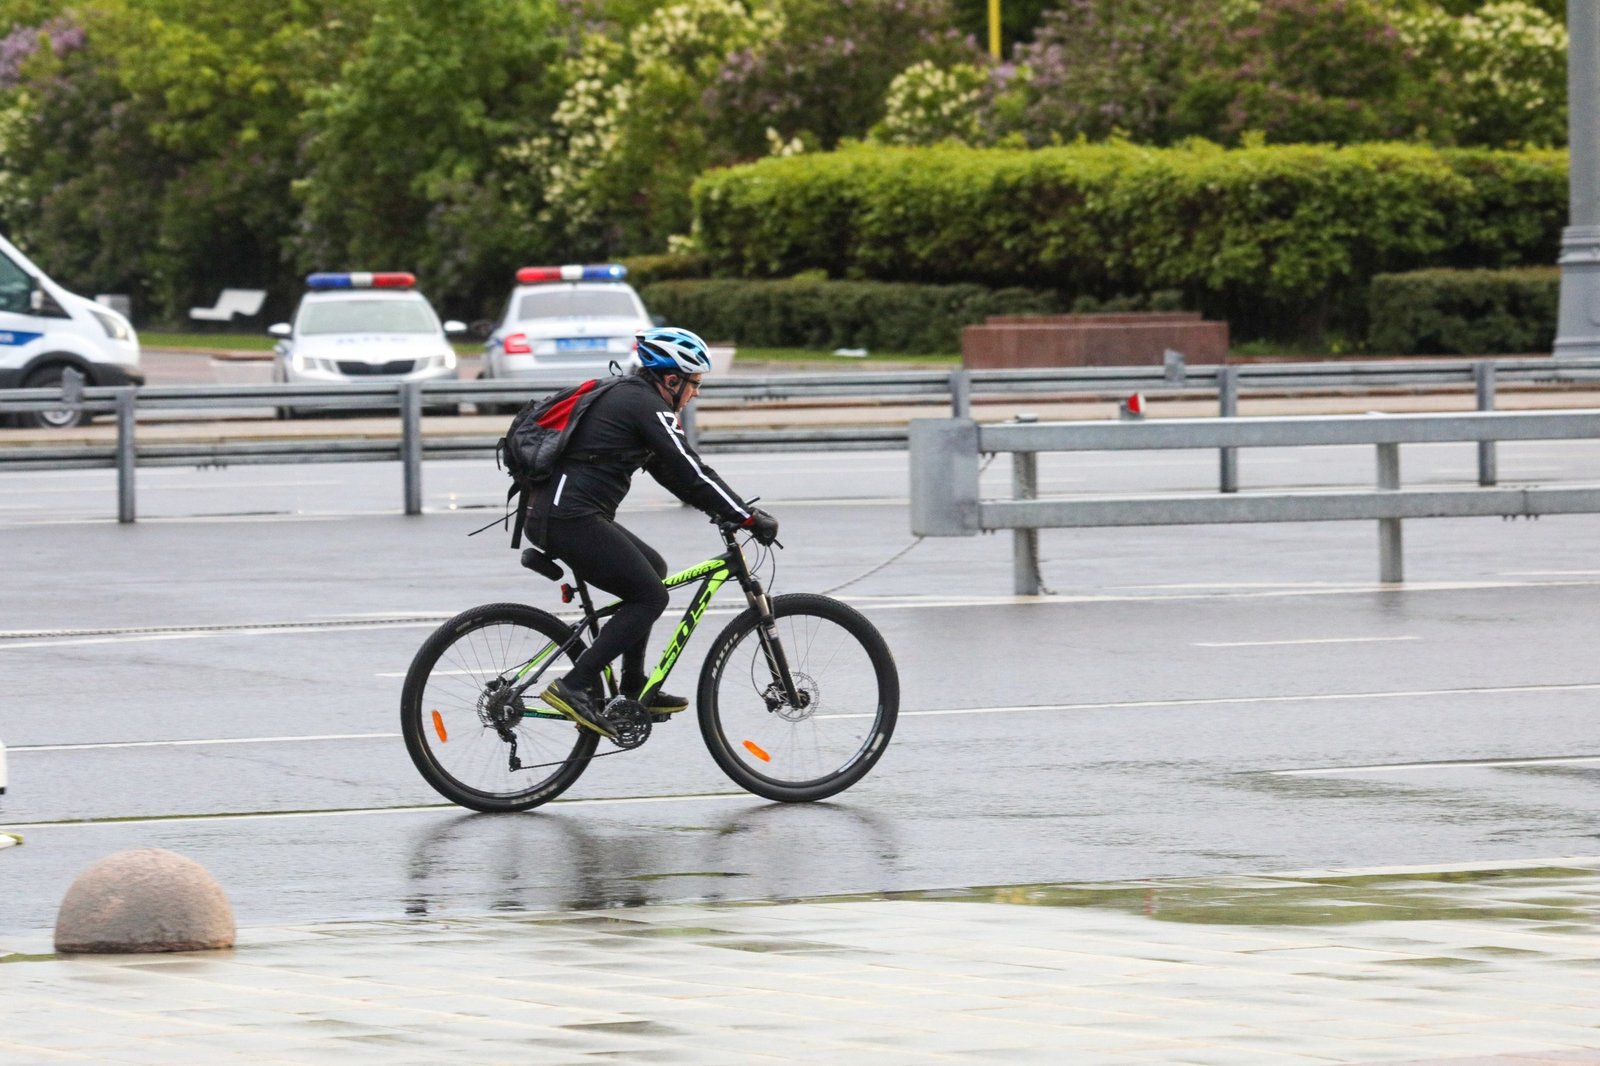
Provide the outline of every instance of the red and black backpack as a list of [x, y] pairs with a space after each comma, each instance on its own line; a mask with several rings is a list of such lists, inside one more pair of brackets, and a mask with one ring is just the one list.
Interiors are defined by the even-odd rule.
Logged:
[[519, 547], [529, 497], [551, 478], [563, 458], [593, 459], [612, 458], [614, 452], [588, 456], [567, 454], [568, 445], [584, 414], [605, 391], [626, 379], [620, 376], [602, 380], [592, 379], [572, 388], [525, 404], [514, 417], [506, 433], [496, 444], [497, 464], [507, 471], [513, 482], [507, 493], [507, 501], [517, 498], [512, 546]]

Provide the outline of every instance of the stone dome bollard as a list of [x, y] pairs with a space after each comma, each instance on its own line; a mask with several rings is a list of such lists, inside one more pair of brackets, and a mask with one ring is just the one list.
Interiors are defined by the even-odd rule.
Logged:
[[72, 883], [58, 913], [54, 940], [57, 951], [83, 953], [125, 953], [194, 951], [233, 947], [236, 929], [231, 907], [220, 885], [201, 865], [170, 850], [151, 848], [121, 851], [94, 863]]

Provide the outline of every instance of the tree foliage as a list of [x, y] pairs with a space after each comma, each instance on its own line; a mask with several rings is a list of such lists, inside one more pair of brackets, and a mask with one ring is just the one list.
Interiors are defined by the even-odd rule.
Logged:
[[[1007, 63], [986, 55], [987, 6], [976, 0], [386, 0], [0, 0], [0, 225], [64, 280], [84, 291], [131, 292], [140, 315], [176, 318], [230, 284], [268, 288], [274, 310], [288, 309], [308, 268], [411, 269], [458, 316], [474, 317], [503, 290], [507, 271], [525, 261], [661, 252], [693, 226], [689, 186], [704, 171], [767, 157], [830, 150], [865, 138], [891, 145], [967, 144], [1038, 148], [1087, 140], [1179, 145], [1198, 137], [1223, 145], [1392, 139], [1486, 147], [1560, 145], [1565, 136], [1565, 33], [1562, 0], [1006, 0]], [[816, 206], [820, 239], [832, 241], [825, 202]]]
[[[1060, 7], [1045, 12], [1032, 41], [1018, 46], [974, 103], [982, 118], [968, 143], [1045, 145], [1118, 136], [1163, 146], [1197, 136], [1230, 145], [1246, 141], [1354, 143], [1388, 138], [1467, 146], [1558, 145], [1565, 142], [1566, 29], [1537, 5], [1515, 0], [1461, 6], [1455, 14], [1424, 0], [1230, 0], [1210, 6], [1178, 0], [1064, 0]], [[917, 113], [944, 104], [937, 96], [900, 101], [889, 128], [937, 125], [937, 116]]]
[[477, 303], [501, 287], [528, 234], [504, 204], [510, 173], [503, 154], [550, 112], [555, 96], [554, 64], [559, 60], [556, 9], [538, 0], [452, 0], [448, 3], [418, 4], [410, 0], [375, 0], [371, 19], [334, 79], [307, 94], [301, 174], [294, 186], [302, 209], [292, 242], [296, 262], [303, 268], [419, 270], [434, 291]]
[[521, 209], [535, 220], [544, 238], [580, 256], [661, 250], [671, 234], [685, 232], [689, 225], [688, 185], [707, 166], [729, 161], [729, 155], [701, 101], [727, 54], [775, 37], [783, 23], [771, 14], [753, 14], [740, 0], [681, 0], [657, 9], [631, 28], [603, 27], [587, 33], [556, 73], [564, 91], [547, 124], [508, 150], [521, 172], [516, 182]]

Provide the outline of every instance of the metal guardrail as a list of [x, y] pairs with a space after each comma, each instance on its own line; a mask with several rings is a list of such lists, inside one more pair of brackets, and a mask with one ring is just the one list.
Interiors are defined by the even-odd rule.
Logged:
[[[918, 536], [957, 536], [1004, 529], [1014, 530], [1014, 591], [1027, 595], [1038, 593], [1037, 529], [1056, 528], [1375, 519], [1379, 523], [1380, 581], [1403, 582], [1401, 519], [1430, 517], [1509, 516], [1600, 512], [1600, 486], [1495, 488], [1492, 480], [1469, 489], [1421, 490], [1400, 487], [1400, 444], [1458, 442], [1600, 438], [1600, 409], [1586, 411], [1161, 420], [1141, 422], [979, 424], [969, 419], [921, 420], [911, 423], [911, 525]], [[1240, 492], [1224, 484], [1217, 495], [1088, 496], [1069, 499], [1038, 499], [1036, 456], [1041, 451], [1106, 451], [1338, 445], [1371, 444], [1377, 449], [1376, 489], [1368, 491]], [[1013, 500], [982, 500], [979, 491], [979, 455], [1002, 452], [1013, 453]]]
[[[0, 469], [118, 468], [120, 520], [133, 522], [135, 466], [194, 466], [296, 462], [401, 461], [406, 513], [420, 513], [420, 463], [426, 459], [490, 457], [498, 435], [422, 436], [420, 418], [423, 410], [457, 411], [464, 405], [506, 412], [525, 401], [572, 384], [568, 375], [505, 381], [361, 382], [321, 385], [205, 385], [0, 391], [0, 417], [74, 405], [91, 415], [116, 415], [118, 431], [115, 444], [7, 445], [0, 432]], [[1188, 366], [1172, 357], [1165, 366], [887, 372], [841, 369], [840, 373], [711, 378], [700, 399], [707, 404], [945, 403], [956, 417], [969, 417], [974, 402], [987, 398], [1119, 396], [1132, 391], [1216, 394], [1220, 415], [1234, 415], [1241, 390], [1278, 393], [1389, 388], [1441, 388], [1476, 384], [1480, 410], [1492, 409], [1496, 382], [1536, 385], [1600, 384], [1600, 360], [1399, 361], [1376, 363], [1306, 363]], [[139, 444], [135, 430], [139, 415], [216, 414], [219, 418], [262, 409], [281, 413], [344, 412], [396, 413], [399, 425], [395, 440], [352, 435], [345, 439], [241, 439]], [[903, 424], [833, 428], [803, 427], [698, 432], [690, 409], [685, 428], [705, 451], [888, 449], [905, 448], [909, 437]], [[1227, 448], [1222, 453], [1224, 491], [1236, 477]], [[1484, 444], [1481, 461], [1492, 478], [1493, 444]]]

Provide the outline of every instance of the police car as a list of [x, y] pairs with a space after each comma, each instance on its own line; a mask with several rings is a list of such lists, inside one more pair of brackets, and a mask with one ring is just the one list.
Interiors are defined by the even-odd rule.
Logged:
[[526, 267], [519, 270], [503, 314], [486, 341], [481, 376], [494, 379], [550, 377], [562, 380], [604, 372], [613, 360], [625, 368], [633, 364], [634, 333], [655, 324], [635, 290], [625, 280], [627, 269], [619, 264]]
[[281, 383], [312, 384], [357, 381], [421, 381], [457, 378], [457, 357], [447, 335], [466, 332], [466, 325], [455, 320], [441, 322], [424, 296], [415, 289], [415, 276], [405, 272], [378, 273], [313, 273], [307, 277], [307, 287], [291, 323], [275, 323], [267, 332], [280, 339], [274, 348], [274, 380]]
[[[86, 385], [110, 386], [143, 385], [138, 338], [128, 320], [116, 311], [70, 292], [52, 280], [4, 237], [0, 237], [0, 388], [59, 388], [69, 370], [81, 375]], [[28, 426], [63, 428], [76, 425], [87, 419], [80, 408], [66, 406], [57, 409], [15, 416]]]

